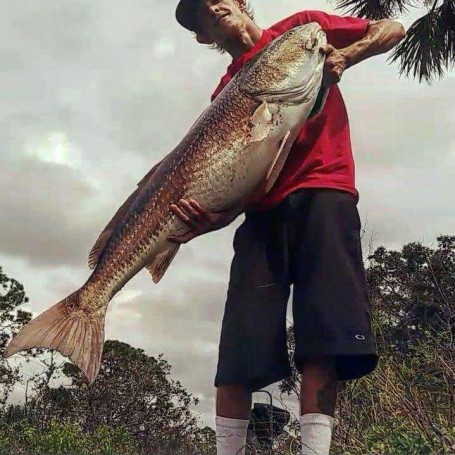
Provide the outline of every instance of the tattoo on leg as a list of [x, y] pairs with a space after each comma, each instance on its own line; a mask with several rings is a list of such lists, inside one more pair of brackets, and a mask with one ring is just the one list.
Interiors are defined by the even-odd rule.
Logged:
[[317, 393], [317, 407], [319, 408], [320, 412], [327, 415], [334, 416], [337, 394], [337, 384], [336, 380], [330, 379]]
[[338, 388], [338, 379], [336, 369], [334, 363], [325, 359], [312, 359], [306, 363], [302, 371], [301, 392], [300, 401], [302, 414], [309, 413], [321, 413], [334, 417], [336, 405]]

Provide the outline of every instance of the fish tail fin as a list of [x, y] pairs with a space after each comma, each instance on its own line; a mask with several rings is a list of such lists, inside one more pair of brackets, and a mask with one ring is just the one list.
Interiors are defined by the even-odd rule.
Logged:
[[90, 385], [94, 381], [99, 371], [104, 341], [104, 318], [87, 312], [80, 308], [79, 303], [81, 296], [81, 289], [80, 289], [38, 316], [27, 324], [11, 341], [4, 352], [3, 357], [7, 358], [20, 351], [38, 347], [55, 349], [68, 358], [85, 373]]

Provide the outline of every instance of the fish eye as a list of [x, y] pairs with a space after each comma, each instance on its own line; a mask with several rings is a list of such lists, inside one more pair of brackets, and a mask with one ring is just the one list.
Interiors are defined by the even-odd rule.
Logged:
[[314, 50], [317, 44], [317, 38], [314, 36], [308, 40], [305, 44], [305, 49], [310, 50]]

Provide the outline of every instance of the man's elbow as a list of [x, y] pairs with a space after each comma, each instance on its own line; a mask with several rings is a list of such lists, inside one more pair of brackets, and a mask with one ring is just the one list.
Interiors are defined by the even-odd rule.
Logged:
[[398, 43], [406, 38], [406, 30], [403, 25], [399, 22], [395, 22], [395, 26], [397, 30], [396, 32], [398, 41]]
[[394, 46], [395, 45], [402, 41], [406, 36], [406, 31], [404, 27], [400, 22], [392, 21], [393, 25], [393, 38], [395, 42]]
[[399, 22], [392, 20], [384, 19], [370, 23], [375, 30], [373, 33], [378, 37], [378, 45], [381, 53], [387, 52], [397, 45], [401, 41], [405, 38], [406, 32], [404, 26]]

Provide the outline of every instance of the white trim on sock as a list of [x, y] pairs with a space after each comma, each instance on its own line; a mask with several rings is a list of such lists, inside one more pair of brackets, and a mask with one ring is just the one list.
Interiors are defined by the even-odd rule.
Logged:
[[231, 419], [219, 416], [216, 416], [215, 420], [216, 426], [217, 455], [245, 455], [245, 450], [249, 420]]
[[300, 421], [302, 449], [302, 455], [329, 455], [330, 447], [331, 443], [332, 431], [335, 421], [333, 417], [324, 414], [316, 413], [309, 413], [301, 416]]

